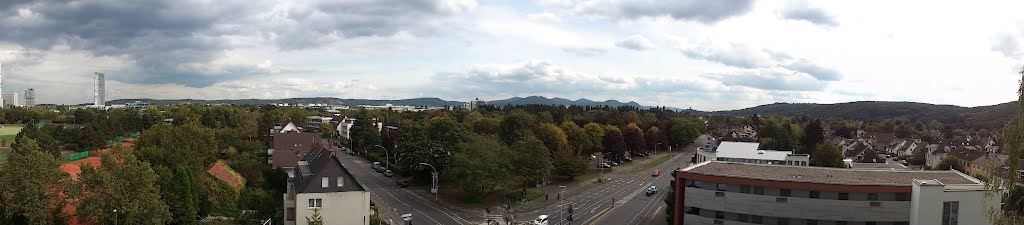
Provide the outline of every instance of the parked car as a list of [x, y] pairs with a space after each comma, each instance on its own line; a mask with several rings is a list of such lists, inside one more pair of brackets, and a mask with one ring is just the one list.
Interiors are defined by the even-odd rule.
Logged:
[[396, 180], [396, 184], [400, 187], [408, 187], [409, 185], [409, 184], [408, 180], [401, 179], [397, 179], [399, 180]]
[[647, 190], [646, 195], [649, 196], [654, 195], [657, 191], [657, 190], [656, 186], [650, 186]]
[[380, 167], [381, 167], [381, 166], [380, 162], [372, 162], [371, 169], [372, 167], [375, 171], [376, 170]]
[[632, 159], [628, 157], [624, 157], [623, 160], [626, 162], [631, 162], [632, 160]]
[[653, 177], [659, 177], [661, 174], [660, 170], [654, 170], [651, 175]]
[[383, 173], [384, 176], [388, 177], [392, 177], [394, 175], [392, 171], [388, 169], [389, 170], [385, 170]]
[[607, 163], [601, 163], [596, 167], [601, 168], [611, 168], [612, 166]]
[[539, 217], [534, 220], [533, 225], [548, 225], [548, 215], [540, 215]]
[[382, 167], [379, 167], [375, 170], [379, 173], [383, 173], [388, 170], [386, 167], [380, 166]]

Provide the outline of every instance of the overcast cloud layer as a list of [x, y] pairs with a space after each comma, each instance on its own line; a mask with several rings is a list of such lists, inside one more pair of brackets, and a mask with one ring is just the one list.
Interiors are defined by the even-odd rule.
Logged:
[[706, 1], [588, 0], [493, 1], [457, 0], [344, 0], [340, 1], [228, 0], [217, 1], [179, 0], [115, 1], [111, 0], [31, 1], [0, 1], [0, 59], [3, 63], [3, 92], [18, 92], [35, 87], [39, 103], [73, 104], [90, 102], [92, 72], [107, 73], [109, 98], [186, 98], [209, 99], [306, 97], [385, 98], [439, 97], [452, 100], [491, 99], [535, 95], [569, 98], [608, 99], [704, 110], [736, 109], [777, 102], [911, 101], [970, 106], [990, 105], [1014, 100], [1023, 58], [1024, 16], [1012, 10], [1024, 6], [1019, 1], [950, 3], [929, 1], [763, 1], [741, 0]]

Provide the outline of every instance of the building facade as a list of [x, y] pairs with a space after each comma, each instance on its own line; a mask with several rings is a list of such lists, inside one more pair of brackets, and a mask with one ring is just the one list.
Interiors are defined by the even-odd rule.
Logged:
[[0, 98], [1, 96], [3, 100], [3, 107], [12, 107], [19, 106], [18, 101], [18, 95], [15, 91], [11, 93], [4, 93], [0, 94]]
[[358, 182], [340, 162], [334, 152], [325, 148], [321, 148], [304, 156], [298, 166], [294, 168], [287, 185], [287, 193], [284, 194], [285, 225], [306, 224], [308, 218], [312, 218], [317, 212], [323, 220], [323, 224], [342, 225], [369, 225], [370, 203], [370, 192]]
[[105, 107], [105, 74], [98, 72], [94, 72], [94, 103], [93, 105], [97, 107]]
[[26, 90], [25, 91], [24, 97], [25, 99], [25, 106], [28, 107], [33, 107], [36, 105], [35, 98], [35, 93], [34, 89], [30, 88]]
[[735, 142], [723, 141], [719, 143], [713, 140], [707, 148], [699, 149], [695, 157], [694, 163], [699, 163], [709, 161], [719, 161], [749, 163], [764, 164], [808, 166], [810, 155], [804, 154], [795, 154], [791, 151], [763, 150], [758, 149], [760, 143], [750, 142]]
[[954, 171], [909, 171], [865, 170], [756, 164], [710, 161], [682, 169], [676, 175], [675, 224], [699, 225], [730, 224], [855, 225], [923, 225], [927, 224], [948, 225], [981, 225], [990, 224], [984, 217], [985, 207], [998, 207], [999, 200], [983, 198], [984, 183], [967, 175]]

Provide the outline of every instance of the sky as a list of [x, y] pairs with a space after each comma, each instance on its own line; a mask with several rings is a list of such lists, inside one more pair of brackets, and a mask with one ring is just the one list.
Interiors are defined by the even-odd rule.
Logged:
[[21, 92], [34, 87], [38, 103], [73, 104], [92, 102], [92, 72], [106, 73], [107, 100], [130, 98], [183, 99], [219, 99], [317, 97], [392, 99], [427, 97], [464, 101], [476, 98], [490, 100], [537, 95], [573, 99], [635, 101], [641, 104], [703, 110], [730, 110], [778, 102], [801, 103], [834, 103], [854, 101], [906, 101], [974, 107], [1015, 101], [1024, 53], [1024, 15], [1018, 12], [1024, 1], [819, 1], [687, 0], [665, 1], [643, 0], [339, 0], [327, 1], [241, 0], [39, 1], [7, 0], [0, 2], [0, 52], [3, 92]]

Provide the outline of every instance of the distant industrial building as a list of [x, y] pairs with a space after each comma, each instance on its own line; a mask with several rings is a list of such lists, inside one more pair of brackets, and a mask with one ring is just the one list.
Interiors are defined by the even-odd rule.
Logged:
[[24, 94], [25, 102], [25, 106], [28, 107], [34, 107], [36, 104], [35, 97], [35, 93], [33, 88], [30, 88], [24, 91], [25, 95]]
[[94, 75], [94, 107], [105, 107], [105, 75], [99, 72], [95, 72]]
[[991, 223], [985, 218], [985, 210], [998, 209], [1001, 199], [986, 199], [984, 182], [957, 171], [866, 170], [708, 161], [679, 170], [676, 176], [674, 219], [676, 225], [755, 224], [842, 225], [986, 225]]
[[750, 142], [731, 142], [727, 141], [719, 142], [713, 139], [707, 148], [699, 149], [695, 156], [694, 163], [699, 163], [709, 161], [718, 161], [782, 165], [808, 166], [810, 155], [806, 154], [795, 154], [791, 151], [765, 150], [758, 149], [760, 143]]
[[464, 108], [468, 109], [469, 110], [475, 110], [482, 106], [486, 105], [488, 103], [485, 101], [483, 101], [478, 98], [475, 99], [470, 101], [466, 103], [465, 102]]

